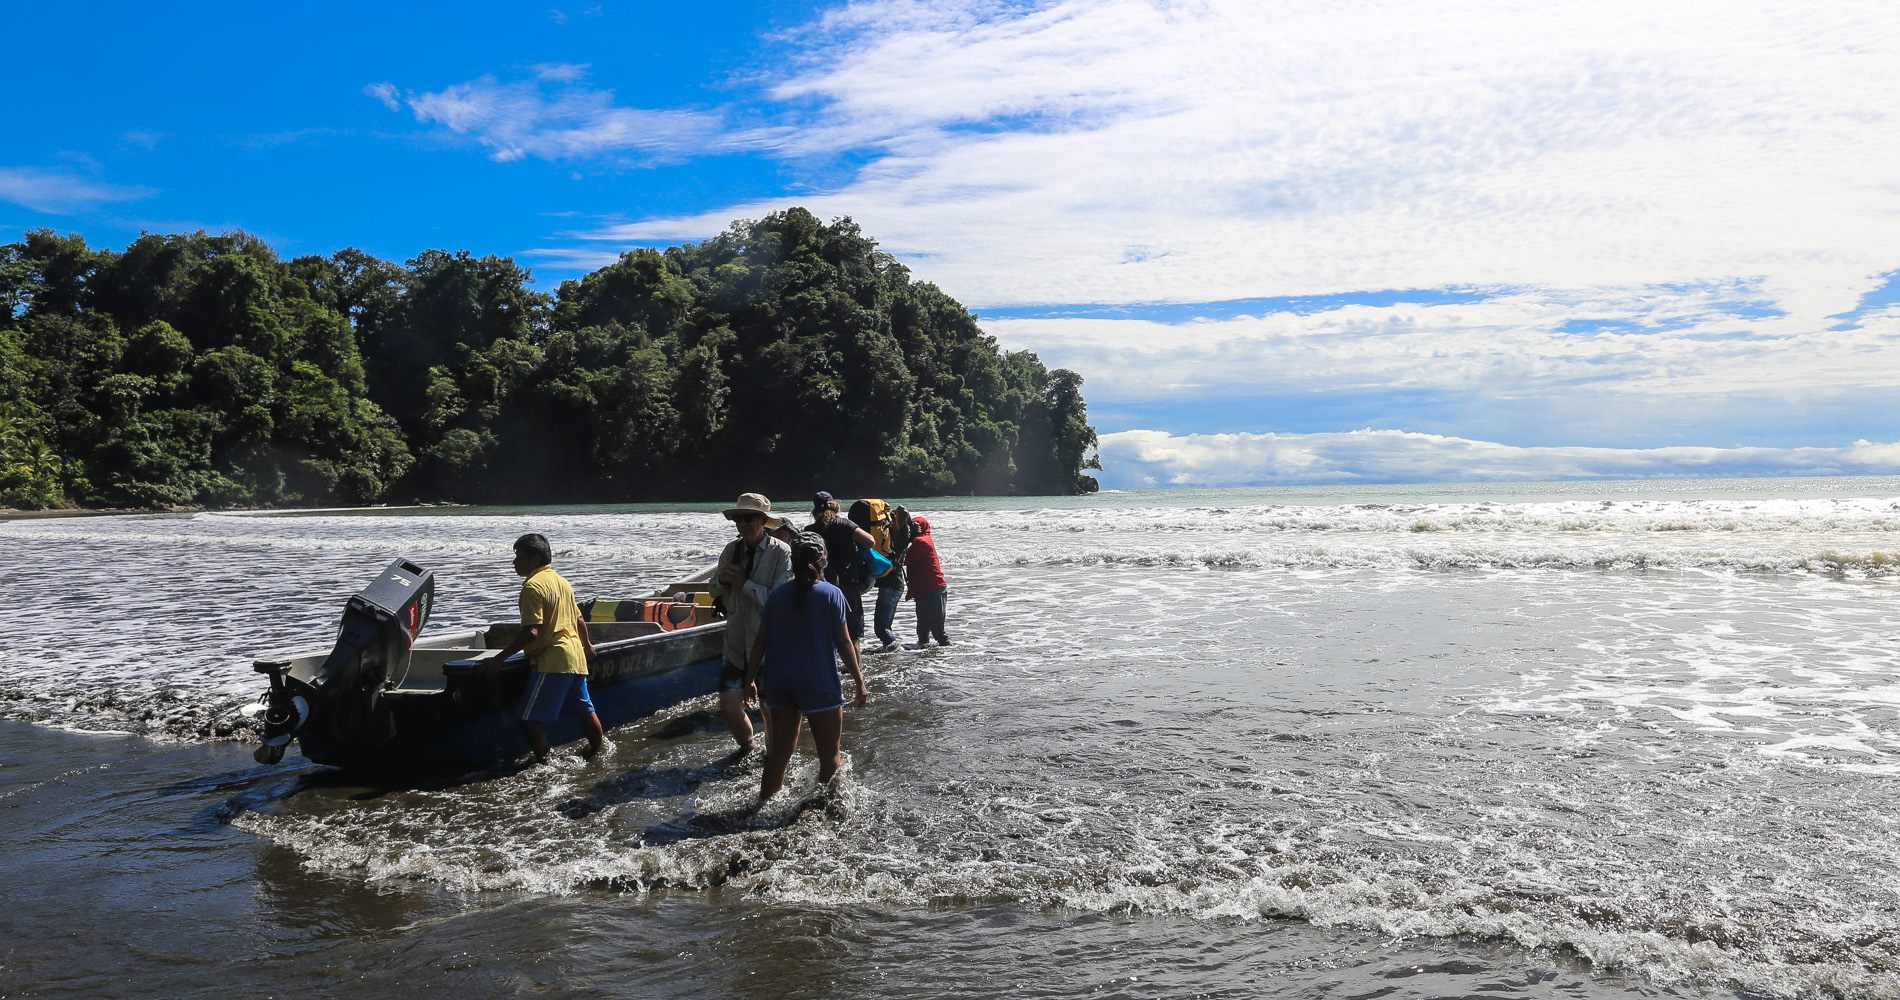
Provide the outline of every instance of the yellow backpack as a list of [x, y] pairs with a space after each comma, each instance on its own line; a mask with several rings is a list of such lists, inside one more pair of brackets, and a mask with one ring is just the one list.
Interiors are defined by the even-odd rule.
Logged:
[[896, 571], [897, 557], [892, 539], [892, 523], [888, 504], [883, 499], [861, 499], [853, 503], [847, 514], [850, 519], [872, 536], [876, 550], [892, 563], [892, 567], [878, 578]]

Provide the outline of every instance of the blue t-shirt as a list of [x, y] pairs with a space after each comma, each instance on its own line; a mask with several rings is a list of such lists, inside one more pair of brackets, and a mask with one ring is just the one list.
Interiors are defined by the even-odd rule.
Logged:
[[761, 691], [789, 690], [842, 693], [834, 643], [835, 629], [846, 621], [845, 596], [838, 587], [822, 581], [815, 583], [806, 597], [802, 610], [794, 610], [797, 582], [783, 583], [770, 592], [761, 615], [761, 626], [766, 632], [765, 655], [758, 684]]

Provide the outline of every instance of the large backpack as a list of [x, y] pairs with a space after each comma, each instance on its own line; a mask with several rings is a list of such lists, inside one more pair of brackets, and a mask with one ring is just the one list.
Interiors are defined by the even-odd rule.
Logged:
[[852, 504], [848, 512], [849, 518], [873, 537], [875, 550], [890, 564], [873, 578], [881, 578], [896, 570], [897, 555], [893, 541], [893, 527], [887, 503], [881, 499], [860, 499]]

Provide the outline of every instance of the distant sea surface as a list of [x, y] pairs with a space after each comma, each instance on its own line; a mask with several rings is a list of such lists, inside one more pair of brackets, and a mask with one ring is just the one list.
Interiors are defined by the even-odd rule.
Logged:
[[652, 996], [1369, 997], [1900, 996], [1900, 981], [1900, 477], [1129, 491], [1074, 498], [939, 498], [909, 503], [930, 516], [950, 582], [950, 648], [867, 657], [872, 703], [846, 714], [847, 772], [836, 795], [818, 794], [808, 743], [779, 802], [754, 810], [757, 764], [724, 761], [731, 744], [706, 698], [617, 730], [607, 759], [384, 785], [302, 762], [255, 766], [235, 711], [262, 690], [249, 662], [277, 649], [328, 644], [344, 600], [398, 555], [436, 571], [441, 630], [513, 617], [512, 538], [541, 530], [581, 596], [625, 596], [707, 566], [732, 531], [713, 504], [166, 515], [0, 522], [11, 608], [0, 635], [0, 997], [648, 995]]

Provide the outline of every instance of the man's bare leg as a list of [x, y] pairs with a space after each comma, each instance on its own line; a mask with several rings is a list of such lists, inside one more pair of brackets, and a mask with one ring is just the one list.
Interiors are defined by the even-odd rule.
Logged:
[[580, 721], [588, 742], [588, 748], [580, 754], [584, 758], [592, 758], [601, 753], [605, 745], [604, 731], [596, 713], [588, 712], [580, 715]]
[[720, 712], [741, 749], [752, 750], [754, 730], [746, 709], [746, 698], [744, 693], [739, 691], [720, 691], [719, 696]]
[[801, 726], [801, 715], [796, 709], [768, 709], [764, 710], [770, 722], [767, 727], [768, 747], [761, 782], [760, 801], [768, 800], [782, 788], [789, 762], [795, 750]]
[[841, 765], [840, 747], [843, 712], [841, 707], [808, 714], [805, 718], [810, 722], [820, 766], [819, 779], [820, 785], [829, 785]]
[[544, 762], [549, 756], [549, 748], [544, 728], [539, 722], [521, 720], [520, 725], [526, 739], [536, 759]]

